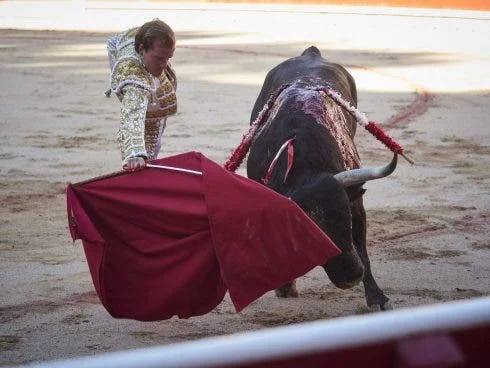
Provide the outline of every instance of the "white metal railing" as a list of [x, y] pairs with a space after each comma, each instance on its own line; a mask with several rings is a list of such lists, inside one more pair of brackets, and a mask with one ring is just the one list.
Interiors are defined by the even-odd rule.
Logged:
[[109, 353], [93, 356], [48, 362], [31, 365], [37, 368], [70, 368], [75, 367], [94, 368], [177, 367], [181, 368], [194, 367], [209, 367], [243, 365], [281, 358], [298, 357], [309, 354], [320, 353], [389, 341], [402, 338], [413, 334], [436, 333], [454, 331], [490, 325], [490, 297], [485, 297], [405, 309], [311, 322], [244, 333], [209, 338], [188, 342], [134, 350]]

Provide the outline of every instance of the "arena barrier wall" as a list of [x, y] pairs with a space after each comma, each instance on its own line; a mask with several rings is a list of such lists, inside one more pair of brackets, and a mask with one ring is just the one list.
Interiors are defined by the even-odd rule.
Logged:
[[93, 368], [177, 367], [181, 368], [198, 367], [347, 367], [357, 364], [380, 367], [490, 367], [490, 296], [418, 307], [304, 323], [237, 334], [202, 339], [194, 341], [142, 349], [124, 351], [43, 363], [31, 366], [38, 368], [78, 367]]

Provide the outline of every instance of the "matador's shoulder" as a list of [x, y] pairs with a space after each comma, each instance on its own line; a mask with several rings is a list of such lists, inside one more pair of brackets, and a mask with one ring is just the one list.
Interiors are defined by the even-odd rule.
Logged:
[[133, 28], [118, 35], [114, 46], [115, 52], [110, 78], [110, 90], [108, 95], [112, 92], [116, 93], [120, 99], [122, 96], [122, 90], [126, 85], [131, 85], [150, 91], [152, 83], [151, 75], [144, 66], [144, 65], [141, 59], [134, 49], [134, 37], [139, 28]]
[[142, 63], [142, 62], [135, 58], [128, 58], [117, 63], [111, 75], [111, 87], [112, 91], [119, 95], [124, 87], [128, 85], [133, 85], [149, 91], [151, 91], [151, 76]]

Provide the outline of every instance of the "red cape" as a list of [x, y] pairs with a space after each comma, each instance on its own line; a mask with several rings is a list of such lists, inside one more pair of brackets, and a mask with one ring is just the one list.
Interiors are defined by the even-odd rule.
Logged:
[[184, 318], [208, 313], [220, 303], [228, 290], [235, 309], [239, 311], [268, 291], [272, 290], [322, 264], [340, 252], [326, 234], [292, 201], [260, 184], [226, 170], [196, 151], [153, 161], [152, 164], [178, 167], [202, 172], [202, 175], [151, 168], [132, 173], [121, 172], [77, 184], [69, 184], [67, 188], [67, 208], [70, 232], [73, 240], [81, 238], [95, 288], [103, 305], [113, 317], [148, 321], [166, 319], [175, 315]]

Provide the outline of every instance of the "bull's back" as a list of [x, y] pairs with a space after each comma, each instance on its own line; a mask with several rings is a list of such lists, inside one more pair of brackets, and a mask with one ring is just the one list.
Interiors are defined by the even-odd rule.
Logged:
[[357, 107], [357, 94], [354, 80], [345, 68], [338, 64], [329, 62], [324, 58], [316, 47], [312, 46], [303, 51], [302, 55], [287, 60], [281, 63], [268, 72], [264, 82], [263, 86], [252, 111], [251, 118], [251, 123], [255, 120], [271, 94], [283, 85], [292, 83], [305, 78], [314, 78], [323, 82], [325, 86], [329, 86], [339, 93], [353, 105]]

